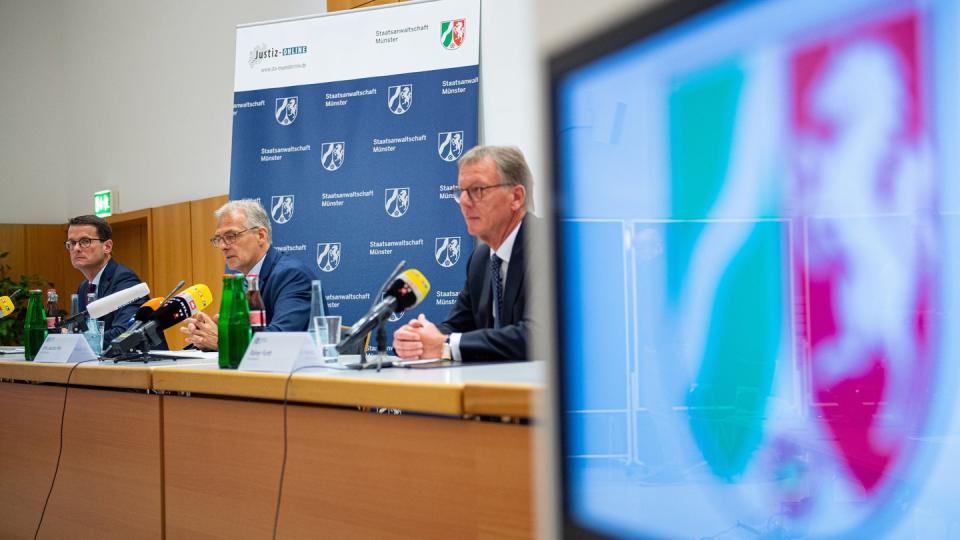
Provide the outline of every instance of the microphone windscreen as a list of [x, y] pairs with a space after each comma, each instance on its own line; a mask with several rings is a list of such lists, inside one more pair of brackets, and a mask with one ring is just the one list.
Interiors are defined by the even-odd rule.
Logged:
[[136, 285], [91, 302], [87, 307], [87, 311], [90, 317], [94, 319], [98, 319], [141, 297], [148, 296], [150, 292], [149, 288], [146, 283], [140, 283]]
[[197, 284], [188, 288], [177, 295], [187, 301], [190, 306], [192, 314], [204, 310], [213, 303], [213, 297], [210, 288], [205, 284]]
[[[430, 283], [426, 278], [419, 270], [410, 268], [404, 271], [398, 276], [397, 281], [402, 282], [407, 294], [396, 295], [402, 309], [408, 309], [417, 305], [427, 296], [430, 290]], [[411, 293], [413, 297], [410, 297]]]
[[0, 318], [7, 316], [15, 310], [15, 304], [9, 296], [0, 297]]
[[134, 316], [134, 321], [146, 322], [155, 311], [162, 303], [164, 299], [161, 297], [155, 297], [142, 304]]

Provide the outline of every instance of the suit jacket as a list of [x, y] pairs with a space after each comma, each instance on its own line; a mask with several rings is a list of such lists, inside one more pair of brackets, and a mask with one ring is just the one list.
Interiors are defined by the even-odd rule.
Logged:
[[308, 330], [311, 304], [311, 283], [316, 277], [313, 271], [297, 259], [282, 252], [277, 251], [271, 247], [268, 251], [261, 267], [259, 276], [261, 292], [264, 303], [268, 325], [265, 331], [278, 332], [299, 332]]
[[527, 360], [528, 356], [527, 342], [530, 323], [526, 307], [526, 283], [525, 239], [527, 230], [537, 222], [534, 216], [527, 214], [523, 220], [513, 246], [503, 293], [502, 323], [501, 328], [495, 329], [492, 313], [493, 291], [490, 268], [490, 246], [480, 244], [474, 251], [468, 263], [466, 283], [448, 317], [439, 327], [444, 334], [458, 332], [462, 333], [459, 345], [462, 361], [473, 361]]
[[[139, 284], [141, 280], [131, 269], [117, 262], [111, 258], [102, 272], [96, 294], [98, 299]], [[121, 308], [114, 312], [103, 317], [105, 329], [103, 341], [105, 350], [111, 341], [128, 328], [133, 317], [141, 305], [148, 300], [148, 297], [142, 297]], [[79, 297], [79, 309], [82, 311], [86, 309], [86, 299], [89, 280], [83, 280], [76, 291]], [[167, 349], [165, 340], [161, 349]]]

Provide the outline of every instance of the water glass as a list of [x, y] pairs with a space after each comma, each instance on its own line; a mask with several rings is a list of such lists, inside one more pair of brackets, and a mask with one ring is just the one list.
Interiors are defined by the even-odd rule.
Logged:
[[318, 349], [321, 351], [324, 362], [329, 363], [333, 363], [337, 362], [339, 354], [335, 347], [339, 344], [341, 332], [341, 316], [317, 316], [313, 318], [312, 327]]
[[84, 336], [90, 347], [97, 356], [101, 356], [103, 349], [103, 336], [105, 329], [105, 322], [101, 320], [89, 320], [87, 323], [87, 331], [84, 332]]

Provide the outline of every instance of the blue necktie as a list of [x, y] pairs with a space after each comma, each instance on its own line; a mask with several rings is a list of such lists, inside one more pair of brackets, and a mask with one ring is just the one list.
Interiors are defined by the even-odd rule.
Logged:
[[491, 258], [491, 277], [493, 281], [494, 301], [493, 308], [494, 324], [494, 328], [501, 328], [502, 311], [503, 285], [501, 279], [501, 272], [502, 260], [494, 253]]

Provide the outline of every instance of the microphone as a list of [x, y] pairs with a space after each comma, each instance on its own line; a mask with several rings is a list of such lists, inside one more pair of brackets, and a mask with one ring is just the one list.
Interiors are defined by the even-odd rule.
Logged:
[[387, 289], [382, 300], [378, 303], [362, 318], [353, 325], [348, 333], [337, 347], [338, 353], [350, 348], [357, 340], [361, 339], [380, 323], [389, 317], [393, 313], [400, 313], [418, 305], [427, 295], [430, 290], [430, 284], [423, 274], [415, 269], [407, 269], [400, 274]]
[[148, 296], [150, 292], [148, 285], [142, 282], [136, 285], [109, 295], [89, 303], [86, 310], [91, 319], [99, 319], [140, 298]]
[[113, 340], [104, 356], [115, 356], [133, 351], [142, 346], [158, 346], [163, 340], [163, 331], [188, 318], [212, 304], [212, 294], [208, 286], [204, 284], [197, 284], [168, 299], [160, 304], [153, 312], [147, 315], [144, 324], [129, 329]]
[[128, 328], [128, 331], [135, 330], [147, 322], [152, 316], [156, 309], [160, 307], [164, 300], [164, 297], [155, 297], [142, 304], [141, 306], [129, 322], [133, 325]]
[[1, 319], [12, 313], [16, 308], [14, 301], [23, 290], [18, 289], [8, 296], [0, 297], [0, 319]]
[[186, 284], [185, 280], [180, 280], [173, 289], [161, 298], [162, 301], [172, 297], [176, 293]]
[[60, 321], [56, 328], [60, 328], [77, 323], [80, 327], [85, 328], [87, 318], [98, 319], [109, 314], [126, 305], [142, 297], [148, 296], [150, 291], [146, 283], [142, 282], [136, 285], [109, 295], [89, 303], [86, 310], [80, 312]]

